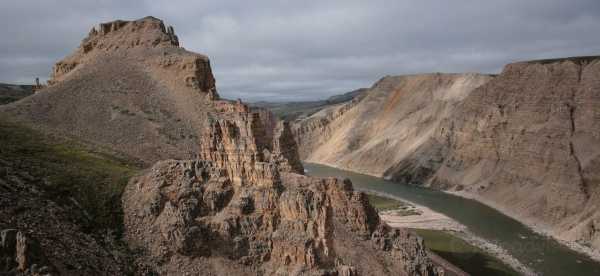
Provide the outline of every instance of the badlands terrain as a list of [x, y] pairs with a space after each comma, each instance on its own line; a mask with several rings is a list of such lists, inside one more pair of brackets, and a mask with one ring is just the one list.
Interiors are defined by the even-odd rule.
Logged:
[[16, 275], [465, 275], [462, 271], [426, 249], [422, 238], [405, 229], [392, 228], [381, 220], [364, 193], [355, 191], [347, 179], [306, 177], [289, 123], [279, 121], [267, 110], [250, 107], [242, 102], [220, 99], [208, 57], [182, 49], [173, 29], [152, 16], [134, 21], [115, 21], [101, 24], [93, 29], [73, 54], [56, 63], [48, 86], [25, 98], [0, 107], [2, 150], [0, 157], [0, 274]]

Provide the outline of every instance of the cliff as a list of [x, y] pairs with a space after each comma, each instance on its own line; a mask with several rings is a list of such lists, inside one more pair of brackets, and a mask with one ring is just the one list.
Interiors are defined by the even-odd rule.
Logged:
[[404, 183], [428, 186], [458, 192], [478, 199], [502, 210], [528, 223], [550, 231], [555, 237], [600, 249], [598, 201], [600, 135], [598, 131], [600, 103], [599, 92], [600, 60], [596, 57], [574, 58], [521, 62], [507, 65], [498, 77], [483, 76], [455, 79], [431, 75], [423, 82], [416, 82], [416, 77], [397, 77], [397, 83], [404, 83], [411, 79], [420, 85], [390, 85], [390, 78], [384, 78], [374, 86], [362, 102], [323, 112], [326, 116], [315, 116], [293, 126], [303, 159], [387, 178]]
[[358, 98], [346, 104], [325, 109], [294, 125], [293, 130], [300, 149], [301, 158], [309, 162], [320, 163], [382, 177], [390, 167], [406, 158], [420, 147], [430, 144], [440, 123], [454, 111], [457, 105], [476, 88], [491, 79], [491, 76], [474, 74], [425, 74], [423, 75], [384, 77], [366, 92], [364, 97]]
[[[476, 90], [464, 101], [459, 110], [438, 129], [436, 140], [449, 149], [448, 153], [430, 179], [431, 186], [447, 189], [466, 191], [493, 203], [527, 221], [546, 227], [559, 238], [600, 249], [600, 243], [598, 202], [600, 177], [600, 118], [598, 114], [600, 107], [600, 58], [573, 58], [508, 64], [498, 77]], [[390, 174], [397, 178], [414, 170]]]
[[[9, 262], [0, 272], [25, 272], [34, 270], [38, 273], [73, 274], [58, 256], [72, 257], [74, 252], [81, 252], [73, 262], [85, 266], [85, 274], [199, 275], [441, 275], [444, 269], [432, 263], [420, 237], [405, 230], [392, 229], [380, 221], [376, 212], [368, 203], [364, 194], [353, 191], [350, 181], [305, 177], [290, 126], [277, 120], [266, 110], [249, 108], [245, 103], [219, 99], [208, 59], [201, 55], [184, 51], [173, 31], [156, 18], [148, 17], [134, 21], [114, 21], [93, 29], [74, 54], [56, 64], [50, 86], [28, 98], [1, 108], [0, 113], [18, 123], [25, 123], [60, 138], [66, 136], [81, 140], [87, 145], [104, 147], [154, 165], [129, 181], [122, 194], [114, 196], [107, 189], [120, 189], [120, 184], [66, 187], [87, 195], [87, 199], [106, 195], [122, 204], [107, 203], [117, 208], [112, 215], [123, 214], [123, 221], [112, 230], [121, 229], [123, 238], [80, 231], [81, 216], [66, 198], [71, 189], [48, 199], [59, 210], [76, 219], [58, 223], [73, 230], [63, 232], [45, 229], [30, 223], [46, 223], [45, 218], [35, 219], [33, 208], [21, 210], [17, 217], [32, 218], [25, 224], [0, 218], [0, 226], [9, 229], [7, 243], [0, 253], [9, 259], [30, 258], [29, 262]], [[19, 193], [4, 188], [0, 191], [13, 197], [6, 202], [19, 201], [20, 193], [42, 199], [52, 191], [46, 188], [34, 194], [39, 185], [12, 179], [27, 188], [20, 188]], [[24, 240], [28, 236], [36, 237], [43, 246], [30, 254], [13, 246], [13, 240]], [[62, 244], [58, 250], [48, 245], [54, 240], [61, 242], [73, 236], [73, 243]], [[112, 243], [123, 244], [125, 257], [111, 247]], [[77, 244], [88, 237], [91, 244]]]

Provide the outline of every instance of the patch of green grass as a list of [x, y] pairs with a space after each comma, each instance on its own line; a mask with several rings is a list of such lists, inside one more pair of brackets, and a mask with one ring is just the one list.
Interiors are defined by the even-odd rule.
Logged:
[[416, 215], [420, 214], [414, 207], [407, 203], [394, 199], [382, 196], [371, 194], [367, 194], [368, 199], [371, 205], [379, 211], [388, 211], [395, 210], [396, 214], [401, 216]]
[[16, 101], [17, 101], [24, 97], [10, 96], [0, 96], [0, 105], [7, 104]]
[[0, 159], [9, 163], [18, 170], [26, 172], [35, 177], [48, 179], [47, 184], [43, 187], [47, 195], [58, 203], [72, 203], [72, 198], [86, 211], [89, 220], [82, 223], [89, 230], [113, 229], [120, 233], [122, 229], [122, 218], [121, 195], [129, 179], [141, 169], [132, 162], [118, 158], [97, 150], [92, 150], [82, 144], [70, 140], [52, 139], [33, 129], [12, 123], [0, 118]]
[[418, 235], [424, 238], [426, 247], [443, 258], [472, 275], [487, 275], [491, 276], [520, 275], [519, 273], [496, 258], [476, 247], [468, 243], [462, 239], [444, 231], [423, 229], [413, 229]]
[[406, 206], [406, 204], [400, 201], [385, 197], [372, 194], [367, 194], [368, 199], [371, 205], [377, 209], [379, 211], [398, 209], [404, 206]]

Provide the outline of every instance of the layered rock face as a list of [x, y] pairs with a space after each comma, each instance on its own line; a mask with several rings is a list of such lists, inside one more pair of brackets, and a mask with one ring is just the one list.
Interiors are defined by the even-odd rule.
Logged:
[[[598, 201], [600, 178], [600, 58], [573, 58], [569, 59], [514, 63], [507, 65], [501, 75], [475, 91], [467, 98], [454, 115], [437, 130], [436, 140], [447, 147], [448, 152], [431, 178], [430, 185], [446, 189], [464, 190], [494, 204], [527, 221], [550, 227], [553, 233], [561, 238], [600, 248]], [[415, 170], [401, 171], [391, 173], [399, 179]]]
[[376, 84], [363, 101], [323, 112], [324, 116], [315, 116], [294, 126], [303, 159], [392, 179], [400, 182], [457, 191], [476, 198], [515, 216], [524, 221], [547, 229], [558, 238], [576, 242], [600, 249], [598, 199], [600, 140], [599, 126], [600, 94], [600, 62], [597, 56], [508, 64], [498, 77], [469, 75], [457, 77], [433, 75], [426, 77], [398, 77], [395, 82], [386, 77]]
[[432, 143], [433, 137], [441, 121], [451, 115], [457, 105], [463, 100], [477, 87], [490, 80], [492, 76], [473, 74], [426, 74], [422, 75], [385, 77], [376, 83], [366, 92], [366, 96], [354, 100], [349, 103], [325, 109], [294, 125], [293, 129], [300, 149], [301, 158], [310, 162], [320, 163], [382, 177], [388, 169], [409, 156], [419, 149]]
[[[127, 239], [130, 244], [147, 252], [146, 268], [163, 275], [195, 274], [240, 275], [435, 275], [444, 270], [432, 264], [420, 238], [404, 230], [393, 230], [379, 220], [377, 213], [368, 203], [364, 194], [352, 190], [351, 183], [333, 179], [318, 179], [302, 176], [303, 171], [292, 134], [287, 123], [275, 121], [272, 115], [262, 110], [251, 110], [242, 103], [216, 102], [217, 113], [209, 115], [209, 127], [205, 131], [196, 160], [182, 161], [160, 161], [144, 175], [131, 181], [123, 197]], [[365, 251], [370, 257], [364, 259]]]

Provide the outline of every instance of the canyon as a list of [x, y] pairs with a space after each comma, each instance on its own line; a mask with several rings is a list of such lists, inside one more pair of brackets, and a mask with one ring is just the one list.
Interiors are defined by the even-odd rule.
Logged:
[[293, 129], [303, 160], [380, 177], [401, 183], [435, 188], [476, 199], [518, 219], [537, 230], [547, 233], [572, 246], [596, 254], [600, 248], [598, 200], [599, 193], [600, 135], [598, 131], [600, 103], [599, 91], [600, 57], [578, 57], [572, 58], [518, 62], [506, 65], [498, 76], [471, 74], [428, 74], [382, 78], [367, 91], [362, 99], [323, 109], [309, 117], [294, 122]]
[[[116, 20], [94, 27], [73, 54], [56, 63], [48, 86], [23, 99], [0, 107], [0, 115], [8, 127], [1, 137], [15, 143], [2, 150], [1, 166], [0, 177], [1, 274], [18, 275], [278, 275], [465, 275], [455, 268], [445, 269], [449, 264], [426, 249], [422, 238], [408, 230], [391, 228], [381, 220], [364, 193], [355, 191], [347, 179], [305, 177], [290, 123], [277, 120], [268, 110], [248, 106], [240, 101], [225, 100], [219, 96], [208, 57], [182, 49], [173, 28], [153, 16], [133, 21]], [[78, 174], [77, 164], [93, 166], [92, 174], [83, 176], [80, 186], [74, 185], [71, 176], [46, 177], [35, 172], [46, 171], [51, 175], [56, 168], [46, 168], [46, 163], [30, 157], [47, 150], [51, 164], [63, 164], [59, 169]], [[108, 222], [92, 223], [100, 212], [92, 201], [105, 195], [108, 200]], [[92, 177], [110, 169], [125, 177], [134, 176], [124, 183]], [[33, 144], [25, 148], [18, 148], [26, 139]], [[64, 184], [57, 193], [53, 181]], [[38, 145], [41, 141], [62, 144]], [[77, 144], [82, 152], [73, 150]]]

